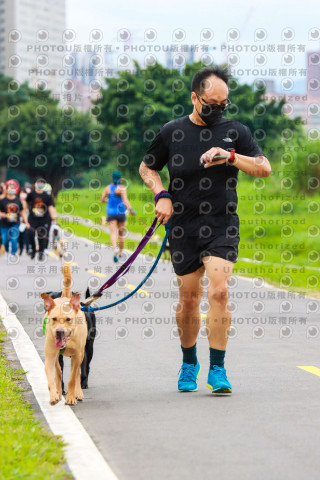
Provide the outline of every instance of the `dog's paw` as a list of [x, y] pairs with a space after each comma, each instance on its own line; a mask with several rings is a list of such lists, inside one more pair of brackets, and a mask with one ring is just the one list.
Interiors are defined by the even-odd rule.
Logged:
[[82, 391], [81, 391], [77, 393], [76, 396], [77, 400], [82, 401], [84, 399], [84, 395]]
[[55, 405], [60, 401], [61, 397], [57, 391], [55, 394], [50, 395], [50, 403], [51, 405]]
[[77, 400], [75, 396], [69, 395], [68, 394], [66, 400], [65, 405], [75, 405], [77, 404]]

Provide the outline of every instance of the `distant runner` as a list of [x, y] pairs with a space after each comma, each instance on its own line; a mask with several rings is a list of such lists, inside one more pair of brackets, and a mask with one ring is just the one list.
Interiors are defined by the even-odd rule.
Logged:
[[[123, 259], [124, 240], [126, 229], [125, 230], [126, 222], [126, 210], [129, 210], [130, 215], [136, 215], [127, 197], [126, 188], [125, 186], [121, 185], [122, 175], [120, 171], [116, 170], [112, 174], [113, 183], [105, 187], [100, 200], [103, 203], [107, 203], [107, 220], [110, 231], [111, 242], [114, 252], [113, 260], [116, 262]], [[119, 249], [117, 246], [117, 236], [119, 236]]]

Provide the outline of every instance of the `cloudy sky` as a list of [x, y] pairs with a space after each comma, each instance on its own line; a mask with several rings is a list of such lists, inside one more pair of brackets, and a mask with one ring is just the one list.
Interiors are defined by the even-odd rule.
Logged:
[[[306, 68], [306, 51], [318, 51], [320, 44], [320, 33], [319, 8], [317, 0], [293, 0], [286, 2], [271, 0], [260, 2], [232, 0], [225, 2], [217, 2], [206, 0], [188, 3], [184, 0], [162, 0], [158, 3], [147, 0], [121, 0], [117, 3], [103, 0], [67, 0], [67, 27], [76, 31], [76, 42], [84, 44], [89, 43], [96, 29], [103, 33], [103, 39], [101, 43], [111, 45], [122, 55], [124, 47], [127, 54], [143, 63], [147, 48], [160, 62], [164, 61], [164, 54], [159, 48], [172, 44], [181, 45], [209, 45], [214, 48], [210, 52], [216, 63], [228, 61], [244, 80], [251, 81], [255, 78], [253, 69], [274, 69], [287, 68], [288, 74], [290, 69], [297, 69], [297, 74], [294, 79], [296, 92], [303, 89], [305, 80], [299, 73], [299, 69]], [[125, 46], [119, 35], [124, 32], [131, 36]], [[281, 92], [281, 79], [277, 73], [276, 80]], [[278, 51], [279, 45], [284, 45], [285, 51]], [[150, 34], [153, 40], [147, 39]], [[268, 51], [262, 50], [268, 47]]]

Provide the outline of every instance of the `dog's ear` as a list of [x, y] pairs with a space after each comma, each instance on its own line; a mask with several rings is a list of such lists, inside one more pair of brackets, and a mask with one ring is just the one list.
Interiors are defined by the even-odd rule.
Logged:
[[51, 296], [46, 293], [42, 293], [41, 296], [41, 297], [44, 301], [45, 305], [45, 307], [48, 313], [53, 309], [56, 305], [54, 301], [51, 297]]
[[80, 308], [80, 292], [73, 294], [71, 298], [69, 303], [75, 312], [78, 312]]
[[89, 287], [87, 287], [85, 295], [85, 298], [89, 298], [91, 296]]

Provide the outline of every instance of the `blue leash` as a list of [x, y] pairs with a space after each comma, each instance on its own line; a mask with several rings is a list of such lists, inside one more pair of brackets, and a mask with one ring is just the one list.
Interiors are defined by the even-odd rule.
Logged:
[[155, 261], [152, 266], [150, 270], [146, 276], [136, 288], [126, 296], [119, 300], [110, 304], [100, 307], [91, 307], [88, 305], [82, 305], [81, 310], [85, 312], [91, 312], [103, 310], [117, 305], [125, 301], [136, 293], [151, 275], [158, 263], [162, 253], [165, 247], [170, 231], [170, 219], [165, 225], [166, 233], [160, 249]]

